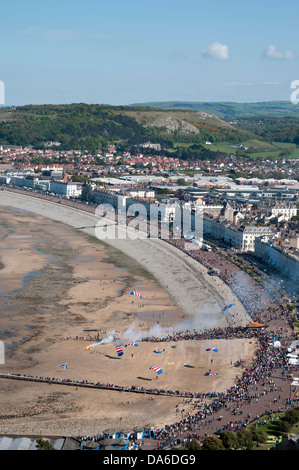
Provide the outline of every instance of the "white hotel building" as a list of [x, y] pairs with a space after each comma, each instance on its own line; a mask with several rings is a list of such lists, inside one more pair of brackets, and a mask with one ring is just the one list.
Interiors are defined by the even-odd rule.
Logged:
[[215, 239], [222, 240], [238, 250], [246, 252], [247, 251], [255, 251], [255, 239], [263, 236], [274, 237], [274, 232], [270, 228], [266, 227], [248, 226], [244, 225], [239, 227], [233, 224], [230, 224], [225, 220], [209, 218], [204, 217], [203, 222], [203, 234], [207, 233]]
[[82, 193], [82, 185], [78, 183], [70, 182], [65, 182], [51, 181], [49, 190], [53, 193], [64, 197], [80, 197]]

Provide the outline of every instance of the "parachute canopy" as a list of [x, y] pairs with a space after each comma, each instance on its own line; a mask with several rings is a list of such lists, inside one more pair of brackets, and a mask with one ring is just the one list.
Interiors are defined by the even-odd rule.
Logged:
[[65, 370], [67, 367], [67, 361], [66, 363], [60, 366], [61, 367]]
[[142, 296], [139, 292], [133, 291], [132, 290], [131, 295], [140, 297], [141, 299], [142, 297]]
[[151, 366], [149, 369], [153, 370], [158, 374], [160, 375], [163, 371], [162, 369], [157, 366]]
[[125, 346], [125, 347], [132, 346], [138, 347], [138, 344], [133, 342], [129, 343], [128, 342]]
[[204, 374], [206, 375], [204, 376], [217, 376], [218, 374], [219, 373], [214, 373], [208, 372]]
[[123, 355], [123, 351], [121, 346], [116, 346], [116, 350], [119, 357]]
[[159, 349], [155, 349], [154, 352], [158, 354], [163, 352]]
[[213, 351], [218, 352], [218, 349], [214, 348], [207, 348], [206, 351]]
[[233, 307], [233, 304], [229, 304], [225, 306], [223, 310], [223, 311], [227, 311], [226, 310]]

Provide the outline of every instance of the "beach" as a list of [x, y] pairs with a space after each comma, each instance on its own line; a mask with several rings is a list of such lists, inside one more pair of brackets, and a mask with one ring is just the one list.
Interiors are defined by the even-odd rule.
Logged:
[[[208, 276], [206, 268], [163, 240], [111, 240], [101, 243], [96, 239], [94, 231], [95, 219], [92, 215], [57, 204], [3, 191], [0, 195], [1, 215], [1, 258], [2, 268], [0, 272], [1, 302], [1, 339], [6, 345], [5, 364], [0, 365], [0, 372], [20, 373], [26, 375], [107, 382], [125, 386], [133, 385], [199, 392], [222, 391], [231, 386], [242, 371], [241, 367], [234, 367], [234, 363], [245, 358], [249, 364], [256, 348], [254, 340], [217, 340], [218, 353], [212, 356], [205, 350], [215, 345], [209, 340], [160, 343], [161, 354], [155, 354], [156, 343], [139, 341], [142, 337], [174, 330], [235, 326], [236, 320], [229, 311], [223, 314], [223, 307], [231, 301], [238, 312], [238, 323], [245, 325], [249, 318], [244, 308], [221, 280]], [[152, 397], [125, 392], [81, 389], [1, 379], [0, 384], [1, 402], [0, 433], [37, 433], [56, 435], [80, 435], [98, 433], [112, 426], [143, 426], [149, 423], [159, 426], [176, 419], [177, 407], [186, 406], [181, 397]], [[125, 342], [138, 341], [138, 347], [123, 348], [125, 353], [120, 359], [114, 350], [119, 340], [124, 347]], [[157, 363], [164, 371], [158, 377], [149, 367]], [[206, 378], [205, 372], [211, 368], [219, 375]], [[107, 343], [88, 349], [86, 347], [105, 339]], [[141, 292], [142, 298], [130, 295], [132, 291]], [[60, 367], [67, 362], [67, 369]]]
[[[155, 280], [169, 295], [177, 307], [186, 316], [193, 320], [199, 313], [201, 317], [199, 327], [208, 328], [232, 325], [233, 321], [230, 310], [222, 311], [227, 304], [234, 303], [239, 314], [238, 325], [245, 325], [251, 320], [242, 304], [221, 279], [209, 276], [207, 268], [190, 257], [185, 253], [161, 239], [130, 239], [130, 232], [128, 228], [129, 235], [127, 240], [107, 238], [102, 242], [108, 247], [114, 248], [128, 257], [153, 276]], [[28, 211], [63, 223], [74, 228], [79, 228], [81, 232], [89, 235], [97, 240], [97, 232], [96, 225], [100, 219], [92, 214], [59, 204], [28, 196], [5, 191], [0, 191], [0, 206], [12, 206], [19, 209]], [[127, 258], [124, 263], [129, 263]]]

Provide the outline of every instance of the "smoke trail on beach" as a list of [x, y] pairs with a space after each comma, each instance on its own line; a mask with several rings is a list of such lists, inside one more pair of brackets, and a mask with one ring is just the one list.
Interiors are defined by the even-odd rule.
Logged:
[[215, 327], [217, 324], [217, 320], [210, 317], [213, 310], [215, 313], [215, 307], [207, 304], [203, 308], [202, 310], [191, 318], [190, 317], [177, 323], [177, 324], [170, 326], [162, 326], [158, 323], [154, 324], [149, 330], [136, 329], [135, 325], [132, 325], [129, 329], [125, 330], [122, 336], [122, 339], [127, 342], [131, 341], [134, 342], [151, 338], [156, 338], [185, 332], [194, 330], [198, 331]]
[[136, 328], [135, 324], [128, 328], [121, 334], [117, 331], [114, 330], [108, 333], [106, 338], [104, 338], [100, 341], [89, 346], [85, 349], [89, 349], [106, 344], [118, 341], [123, 343], [136, 342], [153, 338], [161, 338], [174, 335], [173, 334], [182, 333], [193, 330], [198, 331], [206, 329], [211, 329], [217, 326], [219, 321], [219, 312], [216, 311], [215, 305], [210, 304], [206, 304], [199, 313], [195, 314], [192, 318], [189, 317], [171, 326], [162, 326], [158, 323], [155, 323], [152, 327], [147, 330]]
[[162, 326], [158, 323], [155, 323], [149, 330], [139, 329], [133, 324], [124, 331], [122, 335], [117, 331], [114, 330], [108, 333], [106, 338], [104, 338], [100, 341], [92, 344], [85, 349], [89, 349], [117, 341], [125, 343], [132, 342], [136, 342], [152, 338], [161, 338], [170, 335], [194, 330], [198, 331], [215, 327], [217, 326], [217, 319], [211, 319], [212, 309], [215, 313], [215, 306], [205, 305], [199, 314], [198, 312], [194, 317], [183, 320], [172, 326]]
[[118, 338], [119, 338], [119, 332], [114, 330], [107, 334], [107, 337], [96, 343], [94, 343], [88, 346], [86, 349], [91, 349], [89, 348], [97, 347], [101, 345], [110, 343], [114, 341]]
[[[211, 314], [215, 314], [215, 305], [206, 304], [202, 309], [201, 312], [197, 313], [194, 317], [183, 320], [172, 326], [162, 326], [158, 323], [155, 324], [147, 330], [136, 328], [135, 323], [125, 330], [121, 335], [117, 337], [117, 340], [123, 343], [136, 342], [153, 338], [160, 338], [175, 334], [194, 330], [198, 331], [215, 327], [217, 326], [217, 318], [213, 318]], [[120, 333], [113, 331], [108, 333], [107, 337], [98, 342], [91, 345], [87, 348], [95, 347], [117, 341], [116, 340], [116, 336]]]

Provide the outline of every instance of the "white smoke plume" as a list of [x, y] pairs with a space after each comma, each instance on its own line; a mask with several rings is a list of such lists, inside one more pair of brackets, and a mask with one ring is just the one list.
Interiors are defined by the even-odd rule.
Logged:
[[102, 339], [100, 342], [94, 343], [88, 346], [86, 349], [91, 349], [89, 348], [97, 347], [101, 345], [110, 343], [114, 341], [118, 338], [119, 338], [119, 332], [114, 330], [107, 334], [107, 337]]
[[211, 329], [217, 326], [219, 321], [219, 310], [214, 305], [206, 304], [199, 313], [195, 314], [192, 318], [189, 317], [172, 326], [162, 326], [158, 323], [156, 323], [148, 330], [141, 329], [137, 328], [135, 324], [133, 324], [120, 335], [119, 332], [113, 331], [109, 332], [106, 337], [99, 342], [91, 345], [86, 348], [87, 349], [114, 342], [119, 341], [119, 343], [123, 343], [136, 342], [153, 338], [161, 338], [180, 333], [204, 330], [207, 329]]
[[144, 339], [155, 338], [160, 338], [177, 333], [182, 333], [195, 330], [198, 331], [216, 327], [217, 323], [218, 313], [214, 318], [215, 311], [215, 307], [208, 304], [202, 308], [201, 313], [198, 313], [191, 318], [190, 317], [172, 326], [164, 327], [157, 323], [152, 326], [148, 331], [139, 329], [136, 329], [134, 324], [123, 333], [122, 338], [125, 342], [136, 342]]

